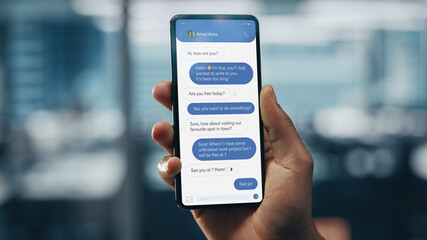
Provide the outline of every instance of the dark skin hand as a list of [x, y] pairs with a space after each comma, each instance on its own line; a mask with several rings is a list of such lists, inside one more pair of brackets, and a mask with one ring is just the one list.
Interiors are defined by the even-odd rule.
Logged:
[[[260, 97], [260, 105], [261, 115], [264, 125], [264, 143], [266, 166], [266, 175], [264, 199], [260, 206], [256, 208], [233, 208], [206, 210], [191, 210], [196, 221], [208, 239], [323, 239], [314, 226], [311, 212], [312, 198], [312, 184], [313, 162], [312, 157], [302, 142], [291, 120], [277, 102], [273, 88], [269, 85], [263, 87]], [[152, 135], [153, 139], [167, 151], [170, 155], [161, 159], [158, 168], [159, 173], [165, 183], [174, 189], [174, 179], [181, 169], [181, 162], [179, 158], [172, 156], [174, 131], [171, 125], [166, 122], [159, 122], [153, 126]], [[171, 111], [171, 81], [161, 81], [153, 89], [153, 98]]]

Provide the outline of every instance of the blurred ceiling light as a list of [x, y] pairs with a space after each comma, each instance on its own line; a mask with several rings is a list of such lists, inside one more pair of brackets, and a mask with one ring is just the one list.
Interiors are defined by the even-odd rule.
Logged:
[[366, 39], [370, 36], [369, 33], [362, 31], [355, 31], [349, 25], [347, 29], [340, 29], [320, 27], [314, 24], [317, 20], [311, 16], [301, 15], [293, 15], [279, 16], [275, 15], [273, 16], [260, 16], [260, 29], [264, 44], [281, 44], [304, 45], [323, 45], [328, 44], [333, 41], [353, 41]]
[[339, 1], [335, 0], [329, 1], [321, 0], [305, 1], [301, 9], [302, 13], [310, 16], [316, 21], [312, 21], [313, 24], [321, 26], [352, 28], [374, 29], [407, 30], [416, 30], [423, 26], [416, 20], [423, 20], [427, 19], [426, 2], [417, 1]]
[[409, 162], [410, 168], [414, 174], [416, 176], [426, 181], [427, 181], [427, 143], [425, 143], [414, 150], [410, 157], [410, 161]]
[[408, 121], [407, 125], [406, 123], [407, 129], [407, 133], [410, 135], [418, 137], [423, 137], [427, 135], [427, 110], [421, 109], [410, 110], [410, 114], [407, 115]]
[[52, 112], [46, 111], [38, 111], [31, 114], [27, 119], [25, 126], [28, 135], [32, 138], [35, 145], [43, 150], [48, 152], [57, 150], [61, 145], [63, 138], [63, 130], [62, 132], [63, 124], [59, 119], [57, 115]]
[[350, 108], [327, 108], [319, 111], [315, 114], [313, 123], [314, 129], [317, 133], [325, 137], [336, 138], [358, 138], [370, 135], [371, 134], [372, 120], [369, 114], [360, 109]]
[[370, 152], [364, 149], [358, 148], [352, 150], [345, 156], [344, 160], [344, 164], [345, 168], [350, 175], [356, 178], [360, 178], [364, 177], [368, 175], [373, 171], [375, 170], [375, 162], [374, 155]]
[[385, 178], [390, 177], [396, 172], [397, 168], [398, 159], [395, 154], [390, 151], [391, 150], [381, 148], [381, 149], [368, 150], [368, 149], [357, 148], [349, 151], [346, 155], [344, 159], [344, 165], [347, 172], [352, 176], [357, 178], [370, 176], [378, 178]]
[[30, 115], [27, 120], [26, 125], [26, 129], [30, 136], [31, 137], [38, 140], [43, 140], [56, 137], [59, 133], [61, 128], [58, 120], [54, 113], [46, 111], [39, 111]]
[[394, 155], [390, 150], [386, 149], [378, 149], [374, 151], [375, 164], [375, 168], [372, 174], [376, 177], [379, 178], [385, 178], [389, 177], [395, 173], [397, 169], [397, 166], [398, 160], [395, 153]]
[[96, 140], [109, 141], [117, 139], [122, 135], [125, 129], [125, 125], [124, 118], [123, 114], [117, 110], [97, 110], [85, 113], [82, 117], [82, 127], [81, 131], [82, 137], [92, 140]]
[[406, 126], [408, 123], [406, 119], [406, 111], [400, 108], [394, 107], [387, 107], [383, 108], [378, 111], [375, 123], [375, 128], [380, 134], [384, 134], [397, 135], [402, 134], [407, 126]]
[[124, 25], [123, 17], [121, 16], [116, 16], [112, 17], [97, 17], [93, 19], [93, 21], [96, 27], [102, 31], [105, 32], [115, 32], [120, 30]]
[[121, 0], [72, 0], [71, 5], [75, 12], [79, 14], [87, 16], [104, 17], [114, 17], [122, 15], [123, 8], [122, 4], [123, 4]]
[[126, 171], [126, 163], [123, 155], [118, 149], [109, 149], [100, 151], [65, 153], [61, 155], [57, 155], [51, 158], [40, 161], [27, 171], [20, 179], [20, 188], [18, 193], [22, 198], [37, 199], [104, 199], [113, 196], [121, 187]]

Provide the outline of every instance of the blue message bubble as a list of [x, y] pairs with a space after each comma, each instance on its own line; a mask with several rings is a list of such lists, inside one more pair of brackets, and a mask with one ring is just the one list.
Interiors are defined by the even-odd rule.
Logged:
[[247, 84], [252, 80], [253, 76], [253, 70], [248, 64], [244, 63], [195, 63], [190, 69], [190, 77], [193, 82], [200, 85], [206, 85], [229, 84]]
[[[234, 183], [234, 187], [238, 190], [251, 190], [256, 188], [258, 184], [256, 179], [254, 178], [237, 178]], [[257, 199], [258, 197], [257, 193], [256, 195], [255, 193], [254, 198]]]
[[225, 103], [192, 103], [188, 105], [187, 110], [191, 115], [203, 115], [224, 114], [250, 114], [254, 112], [254, 106], [252, 103], [248, 102], [229, 102]]
[[192, 148], [193, 154], [198, 160], [204, 161], [227, 160], [237, 160], [248, 159], [254, 156], [256, 149], [254, 141], [249, 138], [212, 138], [208, 139], [199, 139], [194, 143]]

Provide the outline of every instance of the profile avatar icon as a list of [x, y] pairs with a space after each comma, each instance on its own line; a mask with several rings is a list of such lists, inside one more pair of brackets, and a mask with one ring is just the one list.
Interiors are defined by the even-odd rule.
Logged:
[[195, 34], [193, 30], [188, 30], [187, 33], [187, 37], [192, 38], [196, 35]]

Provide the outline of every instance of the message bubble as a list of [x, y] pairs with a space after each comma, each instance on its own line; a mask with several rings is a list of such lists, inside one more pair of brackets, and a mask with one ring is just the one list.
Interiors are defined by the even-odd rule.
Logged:
[[251, 190], [256, 188], [258, 184], [256, 179], [254, 178], [237, 178], [234, 183], [234, 187], [238, 190]]
[[248, 102], [228, 102], [224, 103], [192, 103], [188, 105], [187, 110], [191, 115], [204, 115], [225, 114], [250, 114], [254, 112], [254, 106], [252, 103]]
[[186, 168], [186, 172], [188, 176], [196, 177], [211, 176], [222, 176], [233, 175], [237, 172], [237, 168], [236, 165], [232, 164], [225, 164], [227, 165], [221, 164], [218, 164], [214, 165], [190, 165]]
[[215, 60], [222, 59], [224, 56], [224, 50], [220, 48], [184, 48], [182, 52], [182, 57], [185, 59], [192, 59], [196, 60], [209, 59]]
[[188, 88], [183, 90], [183, 97], [189, 100], [198, 99], [202, 100], [219, 99], [228, 99], [230, 95], [230, 90], [226, 88], [209, 88], [205, 89], [193, 88]]
[[185, 126], [186, 132], [190, 135], [211, 135], [215, 134], [217, 135], [236, 134], [243, 133], [246, 129], [247, 124], [245, 120], [238, 118], [228, 118], [226, 119], [190, 119], [185, 122]]
[[212, 138], [208, 139], [199, 139], [194, 143], [192, 148], [193, 154], [198, 160], [204, 161], [227, 160], [239, 160], [248, 159], [254, 156], [256, 149], [254, 141], [249, 138]]
[[193, 82], [200, 85], [206, 85], [229, 84], [247, 84], [252, 80], [253, 76], [253, 70], [248, 64], [244, 63], [195, 63], [190, 69], [190, 77]]

